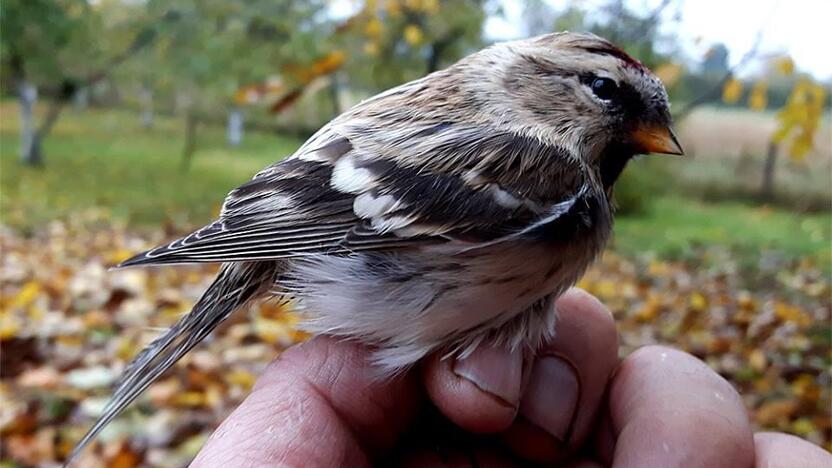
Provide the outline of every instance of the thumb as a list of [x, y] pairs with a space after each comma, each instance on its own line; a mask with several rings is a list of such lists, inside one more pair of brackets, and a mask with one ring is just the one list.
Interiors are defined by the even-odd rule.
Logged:
[[388, 452], [414, 416], [422, 397], [418, 387], [408, 375], [381, 381], [367, 360], [368, 350], [357, 344], [319, 337], [286, 351], [267, 368], [248, 397], [218, 428], [194, 460], [192, 467], [235, 466], [242, 460], [252, 466], [370, 466], [373, 460]]

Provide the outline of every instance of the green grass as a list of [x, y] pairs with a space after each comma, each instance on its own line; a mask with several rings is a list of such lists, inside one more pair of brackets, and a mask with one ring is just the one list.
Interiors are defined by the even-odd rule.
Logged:
[[16, 109], [9, 103], [2, 104], [2, 123], [0, 127], [0, 183], [2, 187], [0, 217], [5, 224], [29, 228], [94, 207], [105, 207], [114, 219], [133, 225], [152, 224], [169, 221], [179, 224], [194, 224], [203, 222], [215, 215], [226, 193], [247, 180], [261, 168], [290, 154], [301, 143], [298, 139], [253, 132], [246, 134], [242, 145], [235, 148], [226, 146], [222, 128], [201, 126], [198, 131], [198, 149], [189, 172], [180, 171], [183, 140], [182, 121], [161, 117], [153, 130], [140, 128], [138, 116], [130, 112], [113, 110], [67, 111], [44, 144], [46, 168], [32, 168], [21, 166], [18, 161], [18, 133]]
[[[198, 148], [191, 171], [184, 173], [179, 169], [182, 144], [182, 121], [170, 118], [159, 118], [154, 130], [142, 130], [136, 113], [120, 110], [67, 111], [45, 143], [46, 167], [41, 169], [22, 167], [18, 161], [16, 108], [10, 101], [0, 105], [0, 185], [0, 217], [3, 223], [24, 230], [35, 229], [53, 219], [65, 219], [91, 208], [102, 208], [115, 220], [136, 227], [170, 224], [180, 227], [200, 225], [215, 216], [226, 193], [249, 178], [261, 168], [291, 153], [301, 142], [297, 139], [262, 133], [247, 133], [241, 147], [231, 148], [225, 144], [223, 128], [200, 126]], [[832, 239], [832, 216], [828, 212], [811, 214], [799, 213], [779, 208], [756, 207], [738, 202], [707, 203], [682, 196], [677, 192], [654, 191], [656, 183], [665, 185], [671, 177], [664, 173], [654, 172], [647, 166], [630, 169], [637, 175], [634, 179], [645, 207], [631, 216], [619, 216], [615, 229], [614, 248], [629, 255], [653, 251], [663, 256], [684, 255], [698, 245], [724, 245], [746, 253], [752, 258], [764, 249], [776, 249], [789, 256], [817, 258], [823, 264], [829, 264]]]
[[737, 202], [706, 203], [687, 199], [677, 196], [667, 196], [654, 199], [644, 214], [616, 219], [614, 245], [616, 249], [626, 253], [655, 252], [662, 256], [683, 256], [697, 246], [722, 245], [751, 256], [759, 255], [762, 250], [776, 250], [795, 257], [814, 258], [823, 264], [829, 264], [832, 245], [832, 216], [828, 213], [798, 213], [766, 207], [756, 207]]

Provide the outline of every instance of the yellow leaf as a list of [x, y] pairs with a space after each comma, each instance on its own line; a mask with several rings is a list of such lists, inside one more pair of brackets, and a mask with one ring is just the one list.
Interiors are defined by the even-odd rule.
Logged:
[[439, 9], [439, 0], [422, 0], [422, 7], [425, 12], [430, 14], [434, 14], [438, 13]]
[[758, 82], [753, 87], [749, 95], [748, 104], [751, 109], [757, 111], [764, 111], [767, 105], [767, 84], [764, 82]]
[[755, 418], [758, 424], [765, 426], [773, 426], [788, 420], [794, 413], [797, 409], [797, 402], [792, 400], [777, 400], [765, 403], [756, 410]]
[[33, 280], [24, 284], [24, 285], [11, 302], [11, 307], [25, 307], [31, 304], [38, 296], [41, 290], [41, 285]]
[[810, 315], [796, 306], [777, 301], [774, 306], [775, 314], [779, 319], [785, 322], [794, 323], [801, 326], [806, 326], [811, 325], [812, 319]]
[[374, 42], [368, 42], [366, 43], [365, 43], [363, 48], [365, 53], [368, 55], [373, 56], [377, 56], [380, 52], [380, 48], [378, 43]]
[[119, 448], [119, 451], [111, 458], [107, 464], [108, 468], [131, 468], [140, 466], [142, 459], [138, 454], [131, 450], [131, 447], [126, 443], [122, 443]]
[[401, 6], [399, 0], [387, 0], [385, 3], [385, 9], [387, 13], [391, 16], [396, 16], [400, 15], [402, 11]]
[[117, 264], [122, 262], [130, 258], [134, 255], [133, 251], [121, 248], [112, 251], [107, 254], [106, 260], [108, 264]]
[[82, 336], [78, 335], [60, 335], [54, 340], [57, 344], [68, 347], [82, 347], [86, 342]]
[[668, 275], [670, 270], [668, 265], [666, 262], [662, 262], [654, 259], [648, 264], [648, 272], [650, 276], [655, 277], [662, 277]]
[[0, 340], [5, 340], [16, 337], [23, 325], [23, 321], [19, 317], [7, 314], [0, 315]]
[[294, 343], [294, 329], [282, 320], [272, 320], [260, 317], [256, 317], [253, 322], [254, 330], [258, 337], [267, 343], [288, 346]]
[[826, 88], [822, 85], [817, 83], [814, 83], [808, 86], [808, 91], [812, 96], [813, 101], [817, 107], [822, 108], [826, 97], [827, 92]]
[[704, 295], [698, 292], [696, 292], [690, 295], [689, 301], [689, 305], [691, 310], [698, 312], [700, 312], [706, 309], [708, 302]]
[[90, 328], [100, 328], [105, 327], [109, 325], [111, 321], [111, 316], [98, 309], [94, 309], [89, 311], [83, 316], [82, 320], [85, 327]]
[[778, 112], [777, 117], [779, 123], [778, 127], [772, 135], [772, 140], [777, 143], [782, 143], [791, 135], [796, 134], [789, 148], [790, 157], [794, 160], [801, 160], [810, 152], [814, 145], [814, 137], [820, 125], [826, 94], [824, 87], [803, 76], [794, 86], [785, 106]]
[[817, 430], [811, 420], [807, 418], [800, 418], [792, 423], [791, 430], [796, 434], [804, 437]]
[[722, 100], [727, 104], [733, 104], [737, 102], [740, 98], [742, 93], [743, 87], [742, 82], [734, 78], [730, 78], [725, 84], [723, 89]]
[[131, 340], [126, 338], [120, 338], [115, 348], [115, 356], [122, 360], [126, 360], [131, 359], [135, 355], [137, 350], [135, 346]]
[[815, 382], [815, 378], [811, 375], [807, 374], [802, 374], [791, 384], [792, 390], [797, 397], [806, 402], [815, 403], [820, 397], [821, 389], [819, 385]]
[[738, 295], [737, 300], [738, 306], [743, 310], [750, 311], [754, 311], [757, 307], [753, 297], [748, 291], [741, 291]]
[[656, 318], [661, 311], [661, 303], [659, 297], [654, 294], [651, 294], [644, 303], [641, 308], [639, 308], [635, 314], [636, 320], [643, 322], [649, 322]]
[[212, 385], [206, 390], [204, 398], [204, 405], [211, 408], [215, 408], [219, 406], [223, 399], [223, 395], [219, 385]]
[[610, 299], [615, 295], [616, 291], [616, 285], [613, 281], [609, 280], [599, 280], [594, 286], [591, 291], [594, 295], [598, 296], [603, 299]]
[[748, 360], [750, 367], [757, 372], [762, 372], [766, 369], [768, 361], [765, 354], [762, 350], [758, 349], [754, 349], [750, 354]]
[[792, 129], [796, 124], [795, 122], [791, 122], [783, 121], [780, 126], [776, 129], [771, 138], [773, 142], [778, 143], [782, 143], [786, 138]]
[[667, 87], [673, 86], [681, 77], [683, 69], [680, 64], [671, 63], [667, 63], [661, 65], [655, 69], [654, 73], [664, 84]]
[[403, 34], [406, 42], [412, 46], [417, 45], [422, 42], [423, 38], [423, 33], [420, 28], [414, 25], [409, 25], [405, 27]]
[[789, 152], [791, 159], [798, 161], [803, 160], [813, 147], [813, 140], [812, 136], [809, 132], [803, 131], [793, 140]]
[[373, 38], [378, 38], [382, 34], [383, 30], [383, 24], [379, 18], [373, 16], [367, 23], [364, 28], [364, 32], [366, 36]]
[[247, 390], [251, 388], [254, 384], [257, 378], [250, 372], [243, 370], [235, 370], [227, 375], [227, 381], [232, 384], [240, 386]]
[[795, 65], [792, 59], [788, 56], [784, 56], [774, 60], [773, 64], [775, 69], [782, 74], [788, 76], [792, 75], [794, 73]]
[[175, 398], [182, 393], [182, 384], [175, 378], [170, 378], [168, 379], [159, 381], [153, 384], [148, 390], [148, 396], [155, 406], [163, 406], [167, 405]]
[[187, 391], [178, 394], [172, 398], [173, 404], [179, 406], [196, 407], [205, 405], [206, 399], [205, 394], [201, 392], [193, 391]]

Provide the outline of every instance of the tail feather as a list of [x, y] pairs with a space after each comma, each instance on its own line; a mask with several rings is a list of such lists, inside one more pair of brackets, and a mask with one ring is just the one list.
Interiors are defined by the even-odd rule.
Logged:
[[155, 340], [135, 357], [116, 384], [113, 395], [97, 421], [75, 447], [67, 460], [65, 467], [88, 445], [105, 426], [117, 416], [131, 403], [152, 383], [204, 338], [234, 311], [272, 286], [275, 278], [276, 262], [252, 262], [224, 265], [215, 280], [187, 315], [174, 325], [163, 335]]

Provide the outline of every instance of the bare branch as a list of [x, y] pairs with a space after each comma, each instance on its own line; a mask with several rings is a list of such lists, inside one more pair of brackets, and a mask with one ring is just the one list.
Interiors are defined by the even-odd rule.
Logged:
[[735, 65], [729, 68], [716, 84], [712, 88], [689, 102], [677, 113], [673, 117], [675, 121], [680, 121], [685, 118], [695, 109], [716, 99], [720, 94], [726, 83], [734, 77], [737, 71], [743, 68], [758, 56], [758, 50], [763, 37], [763, 31], [761, 28], [758, 32], [752, 45]]

